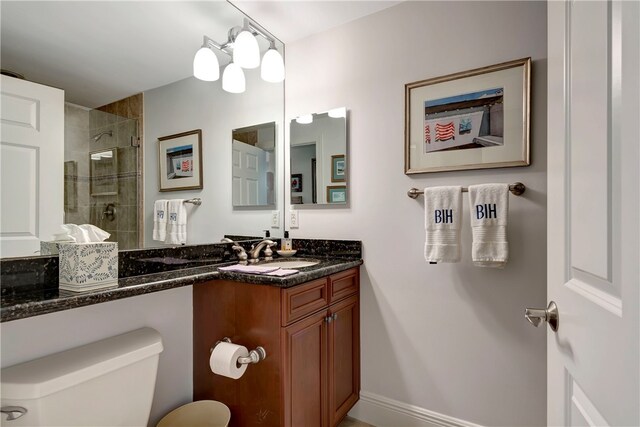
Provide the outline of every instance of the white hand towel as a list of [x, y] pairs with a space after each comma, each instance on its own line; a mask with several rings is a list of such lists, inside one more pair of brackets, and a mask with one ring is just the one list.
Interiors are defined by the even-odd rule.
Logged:
[[460, 186], [449, 186], [445, 187], [437, 187], [425, 188], [424, 192], [425, 206], [425, 223], [426, 237], [424, 253], [425, 260], [431, 263], [444, 262], [454, 263], [460, 261], [460, 240], [462, 197]]
[[473, 185], [469, 187], [469, 205], [473, 239], [472, 250], [472, 258], [474, 265], [485, 267], [504, 268], [508, 260], [507, 221], [509, 184], [484, 184], [482, 185]]
[[167, 222], [167, 205], [168, 201], [163, 199], [154, 201], [153, 222], [153, 240], [160, 241], [164, 242], [166, 238]]
[[167, 233], [165, 243], [170, 244], [186, 244], [187, 238], [187, 212], [183, 199], [172, 199], [168, 201], [167, 208], [168, 213], [167, 224]]

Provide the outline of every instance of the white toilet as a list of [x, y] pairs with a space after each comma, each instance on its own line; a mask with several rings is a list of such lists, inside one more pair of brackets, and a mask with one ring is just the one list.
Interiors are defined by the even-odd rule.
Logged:
[[[154, 392], [159, 356], [163, 349], [160, 333], [151, 328], [143, 328], [137, 330], [34, 360], [2, 369], [1, 374], [1, 387], [2, 425], [7, 426], [147, 426]], [[8, 416], [16, 419], [7, 422], [7, 410], [10, 406], [18, 408]], [[22, 416], [22, 409], [27, 409]]]

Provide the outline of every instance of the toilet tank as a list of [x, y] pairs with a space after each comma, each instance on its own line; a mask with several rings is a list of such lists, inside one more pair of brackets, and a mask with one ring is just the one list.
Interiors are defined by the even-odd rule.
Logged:
[[2, 426], [147, 426], [154, 392], [159, 356], [163, 349], [160, 333], [151, 328], [142, 328], [127, 333], [2, 369], [1, 374], [1, 407], [18, 406], [27, 409], [26, 414], [12, 421], [5, 421], [7, 415], [1, 414]]

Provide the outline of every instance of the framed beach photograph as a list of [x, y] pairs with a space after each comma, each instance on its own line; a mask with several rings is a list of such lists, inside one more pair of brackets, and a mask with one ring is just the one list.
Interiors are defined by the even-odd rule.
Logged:
[[331, 182], [345, 182], [345, 172], [346, 166], [345, 157], [344, 153], [339, 155], [331, 155]]
[[529, 132], [530, 124], [530, 57], [517, 60], [435, 78], [405, 84], [405, 174], [411, 174], [459, 170], [526, 166], [530, 164]]
[[302, 184], [302, 174], [292, 174], [291, 177], [291, 191], [294, 192], [301, 192], [303, 191]]
[[160, 191], [170, 191], [203, 189], [202, 163], [202, 133], [200, 129], [190, 131], [158, 138], [159, 146], [159, 173]]
[[327, 186], [327, 192], [326, 197], [327, 199], [327, 203], [346, 203], [346, 186]]

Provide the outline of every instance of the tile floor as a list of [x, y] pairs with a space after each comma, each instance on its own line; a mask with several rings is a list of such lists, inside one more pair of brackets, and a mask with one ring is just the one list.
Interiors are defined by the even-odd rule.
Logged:
[[376, 427], [358, 420], [347, 416], [338, 426], [339, 427]]

